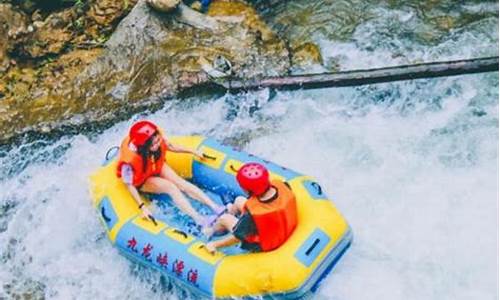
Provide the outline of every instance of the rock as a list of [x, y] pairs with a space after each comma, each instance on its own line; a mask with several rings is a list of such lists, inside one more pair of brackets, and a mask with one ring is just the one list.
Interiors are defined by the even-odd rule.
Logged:
[[226, 20], [230, 17], [229, 21], [232, 22], [235, 17], [243, 17], [240, 19], [248, 29], [255, 33], [259, 40], [269, 41], [277, 37], [275, 35], [270, 29], [261, 19], [254, 9], [243, 1], [225, 0], [219, 0], [211, 3], [208, 11], [208, 15], [222, 21]]
[[5, 82], [10, 85], [8, 88], [10, 92], [16, 95], [23, 95], [28, 94], [32, 83], [34, 78], [32, 72], [21, 69], [16, 69], [9, 72], [4, 78]]
[[176, 18], [181, 22], [192, 26], [198, 29], [203, 29], [201, 30], [208, 29], [214, 31], [218, 30], [218, 22], [213, 18], [205, 15], [183, 4], [179, 4], [179, 13]]
[[31, 21], [34, 22], [41, 21], [39, 22], [43, 21], [43, 16], [40, 10], [37, 10], [33, 12], [31, 16]]
[[293, 66], [301, 68], [317, 64], [323, 64], [323, 61], [320, 50], [317, 45], [310, 42], [306, 42], [298, 46], [292, 50], [292, 62]]
[[69, 27], [77, 17], [77, 15], [74, 10], [69, 9], [49, 15], [43, 22], [39, 21], [36, 21], [21, 32], [11, 33], [14, 40], [14, 47], [16, 50], [16, 55], [24, 55], [33, 58], [39, 58], [51, 54], [58, 54], [66, 47], [68, 43], [73, 37], [73, 33]]
[[0, 86], [4, 95], [0, 102], [0, 142], [20, 132], [24, 129], [29, 130], [59, 117], [65, 113], [59, 109], [71, 109], [71, 102], [67, 101], [71, 95], [71, 90], [78, 87], [72, 86], [72, 82], [77, 75], [103, 51], [99, 48], [88, 50], [75, 50], [60, 56], [55, 62], [48, 62], [39, 68], [35, 69], [17, 66], [10, 68], [7, 74], [0, 79]]
[[168, 13], [173, 11], [177, 8], [181, 1], [179, 0], [146, 0], [147, 3], [154, 9], [161, 12], [165, 12]]
[[27, 16], [21, 12], [16, 10], [9, 4], [0, 4], [0, 73], [5, 72], [9, 66], [9, 60], [8, 53], [13, 47], [13, 40], [22, 32], [26, 30]]
[[[41, 13], [46, 14], [58, 11], [62, 9], [66, 9], [73, 6], [84, 6], [88, 0], [7, 0], [7, 2], [10, 2], [21, 10], [31, 16], [34, 13]], [[36, 21], [33, 18], [32, 21]]]
[[232, 65], [229, 60], [222, 55], [220, 55], [220, 54], [216, 56], [213, 62], [213, 68], [228, 75], [231, 74], [232, 69]]
[[[29, 131], [39, 132], [47, 126], [55, 130], [69, 126], [76, 127], [91, 124], [107, 124], [128, 118], [133, 114], [154, 107], [159, 108], [164, 100], [199, 85], [208, 83], [210, 79], [200, 62], [200, 58], [205, 59], [210, 67], [226, 75], [230, 74], [242, 78], [285, 75], [290, 67], [289, 53], [285, 43], [269, 30], [251, 7], [246, 7], [240, 0], [223, 1], [225, 6], [204, 16], [182, 4], [174, 14], [155, 13], [144, 0], [140, 0], [130, 13], [123, 19], [104, 46], [101, 56], [96, 59], [80, 74], [72, 73], [82, 69], [60, 62], [64, 55], [45, 69], [50, 75], [43, 75], [46, 88], [36, 91], [38, 97], [30, 101], [22, 101], [13, 97], [0, 101], [0, 110], [6, 108], [6, 114], [0, 114], [0, 139], [7, 139], [13, 135]], [[239, 9], [246, 9], [243, 14]], [[65, 30], [67, 26], [58, 29]]]
[[211, 64], [204, 56], [198, 58], [198, 63], [203, 71], [212, 78], [222, 78], [231, 75], [232, 66], [230, 62], [225, 58], [221, 55], [218, 55]]
[[36, 1], [30, 0], [16, 0], [18, 1], [13, 1], [14, 4], [19, 5], [19, 8], [23, 10], [25, 12], [29, 14], [36, 10]]
[[456, 27], [457, 19], [450, 16], [444, 15], [446, 16], [438, 16], [430, 19], [431, 23], [434, 23], [437, 28], [441, 30], [448, 31]]
[[6, 93], [6, 88], [3, 82], [0, 82], [0, 99], [4, 97]]
[[[123, 20], [107, 43], [105, 54], [101, 57], [80, 76], [77, 84], [83, 86], [94, 95], [99, 95], [100, 104], [104, 98], [99, 94], [101, 90], [112, 91], [119, 82], [130, 84], [128, 101], [136, 101], [153, 96], [163, 96], [162, 91], [167, 90], [171, 96], [178, 92], [180, 83], [185, 88], [184, 78], [190, 77], [189, 82], [199, 82], [199, 79], [208, 79], [198, 59], [203, 57], [212, 63], [218, 55], [223, 55], [231, 62], [234, 75], [239, 77], [280, 75], [287, 72], [290, 64], [285, 43], [278, 39], [262, 40], [256, 30], [250, 30], [257, 23], [263, 28], [264, 24], [251, 8], [246, 8], [245, 17], [252, 18], [253, 22], [221, 23], [214, 20], [218, 15], [229, 16], [233, 12], [240, 14], [240, 8], [244, 7], [240, 1], [224, 1], [226, 10], [211, 11], [207, 17], [180, 3], [179, 14], [174, 17], [161, 14], [152, 14], [145, 1], [140, 1], [131, 13]], [[83, 102], [86, 97], [80, 96]]]
[[197, 11], [201, 11], [202, 9], [202, 3], [199, 1], [195, 1], [189, 6], [193, 9]]
[[34, 21], [32, 25], [34, 28], [38, 29], [43, 27], [44, 26], [44, 22], [42, 21]]
[[130, 11], [132, 7], [136, 4], [137, 0], [122, 1], [124, 0], [96, 0], [91, 3], [89, 10], [86, 15], [96, 23], [102, 26], [110, 26], [118, 21]]

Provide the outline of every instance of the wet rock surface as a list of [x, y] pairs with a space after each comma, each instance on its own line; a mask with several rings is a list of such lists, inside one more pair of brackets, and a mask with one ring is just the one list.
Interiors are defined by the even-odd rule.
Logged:
[[[118, 23], [132, 8], [136, 1], [129, 0], [101, 1], [10, 1], [0, 4], [0, 144], [11, 137], [31, 129], [30, 124], [45, 121], [45, 109], [49, 110], [53, 103], [59, 101], [63, 103], [69, 98], [73, 89], [72, 82], [88, 64], [101, 54], [103, 46]], [[51, 114], [58, 114], [65, 109], [62, 103], [57, 111], [50, 111]], [[42, 130], [50, 130], [47, 126], [41, 125]]]
[[[348, 0], [306, 1], [253, 0], [252, 5], [240, 0], [214, 0], [205, 13], [201, 14], [191, 8], [203, 9], [199, 1], [157, 0], [121, 0], [53, 0], [3, 0], [0, 4], [0, 143], [26, 132], [82, 132], [81, 127], [96, 123], [109, 124], [127, 118], [134, 113], [161, 106], [164, 101], [198, 87], [198, 91], [205, 90], [209, 83], [217, 78], [233, 76], [245, 79], [266, 76], [343, 70], [347, 54], [335, 49], [335, 43], [351, 43], [354, 37], [357, 49], [369, 52], [375, 47], [385, 47], [404, 62], [413, 63], [390, 44], [384, 44], [383, 34], [399, 34], [404, 42], [408, 36], [413, 38], [426, 47], [447, 39], [456, 31], [479, 22], [497, 18], [499, 13], [483, 9], [482, 1], [468, 0], [466, 5], [453, 1], [372, 1]], [[356, 28], [388, 9], [392, 19], [371, 34], [381, 38], [356, 37]], [[321, 39], [334, 42], [326, 45], [317, 46]], [[486, 0], [484, 5], [497, 4]]]
[[292, 62], [294, 73], [302, 71], [307, 71], [307, 69], [314, 65], [319, 65], [319, 66], [323, 65], [323, 59], [319, 47], [315, 44], [311, 42], [306, 42], [299, 45], [292, 50]]
[[71, 27], [72, 23], [76, 20], [77, 16], [76, 12], [72, 10], [67, 10], [52, 14], [43, 21], [35, 21], [33, 25], [29, 25], [28, 31], [23, 34], [23, 38], [16, 39], [16, 55], [21, 56], [27, 56], [31, 58], [38, 58], [53, 54], [59, 54], [70, 41], [73, 37], [73, 33]]
[[119, 21], [123, 16], [127, 14], [130, 9], [134, 6], [137, 1], [127, 1], [105, 0], [101, 0], [99, 1], [95, 1], [90, 4], [90, 8], [87, 13], [87, 16], [97, 24], [103, 26], [109, 26]]
[[[19, 68], [12, 70], [3, 78], [5, 82], [23, 82], [23, 84], [7, 84], [8, 95], [23, 94], [27, 97], [4, 97], [0, 102], [0, 132], [3, 140], [24, 132], [48, 132], [60, 128], [115, 121], [127, 118], [133, 113], [161, 105], [166, 99], [186, 90], [210, 82], [209, 76], [202, 67], [202, 61], [212, 64], [220, 55], [230, 63], [232, 75], [243, 78], [286, 74], [290, 68], [290, 54], [285, 42], [277, 37], [259, 17], [253, 8], [244, 2], [219, 0], [212, 3], [206, 15], [199, 13], [182, 4], [177, 10], [169, 13], [155, 11], [144, 1], [139, 1], [126, 18], [122, 20], [102, 49], [95, 48], [83, 59], [77, 60], [81, 53], [71, 56], [74, 51], [64, 52], [68, 45], [79, 39], [73, 37], [69, 42], [64, 32], [69, 24], [81, 19], [90, 24], [82, 35], [92, 38], [92, 27], [101, 24], [112, 24], [118, 14], [113, 10], [91, 5], [84, 16], [63, 12], [49, 16], [57, 26], [51, 28], [58, 31], [61, 39], [53, 43], [42, 52], [26, 51], [27, 55], [45, 57], [50, 53], [61, 51], [57, 60], [46, 63], [43, 71], [50, 72], [50, 79], [42, 89], [35, 86], [41, 75], [39, 70], [33, 72]], [[110, 16], [109, 23], [103, 23], [98, 17], [104, 14]], [[67, 64], [75, 66], [75, 71], [66, 76]], [[13, 86], [24, 90], [12, 91]], [[65, 59], [63, 65], [59, 61], [64, 55]], [[87, 54], [90, 49], [80, 49]]]
[[181, 1], [179, 0], [149, 0], [145, 1], [154, 9], [161, 12], [167, 12], [165, 13], [171, 12], [176, 9], [179, 5]]
[[27, 30], [27, 16], [23, 13], [15, 8], [10, 4], [4, 4], [0, 3], [0, 74], [6, 71], [9, 66], [11, 62], [8, 56], [8, 52], [12, 50], [12, 45], [11, 41], [15, 39], [18, 35]]

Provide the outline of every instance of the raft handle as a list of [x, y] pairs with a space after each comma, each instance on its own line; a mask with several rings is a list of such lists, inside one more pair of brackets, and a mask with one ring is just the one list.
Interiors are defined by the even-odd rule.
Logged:
[[311, 186], [312, 186], [317, 189], [318, 195], [321, 195], [319, 196], [323, 195], [322, 189], [320, 185], [319, 184], [315, 182], [311, 182]]
[[121, 148], [118, 146], [114, 146], [110, 148], [109, 148], [106, 153], [105, 157], [106, 161], [109, 161], [110, 159], [109, 155], [114, 149], [118, 150]]
[[101, 209], [101, 215], [106, 223], [109, 223], [111, 220], [106, 214], [104, 206], [102, 206]]
[[148, 215], [148, 218], [152, 221], [155, 226], [159, 226], [158, 225], [155, 218], [151, 215]]
[[203, 158], [204, 158], [212, 160], [216, 160], [217, 158], [218, 157], [207, 155], [209, 154], [204, 153], [202, 154]]
[[239, 171], [231, 164], [230, 166], [229, 166], [232, 171], [236, 173]]
[[310, 246], [306, 252], [305, 251], [306, 256], [309, 256], [315, 247], [319, 244], [320, 240], [319, 238], [316, 238], [312, 245]]
[[182, 236], [186, 239], [188, 238], [187, 232], [186, 234], [184, 231], [182, 231], [177, 229], [173, 229], [175, 230], [172, 230], [172, 232], [178, 234]]
[[214, 253], [208, 251], [208, 250], [205, 245], [203, 245], [203, 244], [199, 246], [198, 249], [206, 249], [207, 252], [213, 256], [215, 255], [215, 251]]

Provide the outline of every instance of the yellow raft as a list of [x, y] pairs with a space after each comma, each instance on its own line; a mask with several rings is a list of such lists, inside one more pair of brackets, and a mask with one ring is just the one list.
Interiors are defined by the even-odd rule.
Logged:
[[312, 294], [317, 288], [320, 282], [330, 271], [351, 243], [352, 235], [348, 224], [314, 179], [254, 156], [223, 145], [214, 140], [198, 136], [185, 136], [181, 137], [169, 137], [170, 142], [194, 149], [199, 149], [212, 159], [198, 160], [187, 154], [167, 153], [166, 158], [168, 164], [181, 176], [192, 181], [216, 198], [218, 194], [225, 196], [213, 200], [220, 201], [243, 194], [235, 179], [236, 170], [246, 162], [258, 162], [263, 164], [269, 169], [272, 179], [280, 179], [288, 182], [297, 199], [298, 217], [298, 226], [290, 238], [279, 248], [271, 252], [230, 254], [222, 252], [210, 255], [204, 247], [206, 242], [203, 238], [189, 234], [156, 213], [157, 225], [143, 219], [137, 205], [120, 179], [115, 174], [117, 159], [109, 159], [91, 177], [91, 187], [93, 203], [104, 225], [110, 240], [120, 253], [133, 260], [156, 269], [196, 295], [208, 298], [252, 297], [277, 298], [302, 298]]

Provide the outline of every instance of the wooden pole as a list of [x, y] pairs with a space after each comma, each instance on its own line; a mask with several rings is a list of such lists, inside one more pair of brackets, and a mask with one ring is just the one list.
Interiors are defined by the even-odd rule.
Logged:
[[215, 82], [221, 85], [230, 91], [251, 90], [266, 88], [272, 88], [282, 90], [308, 89], [334, 87], [353, 86], [387, 82], [428, 78], [451, 76], [495, 71], [499, 71], [499, 56], [491, 57], [463, 60], [439, 62], [417, 64], [371, 69], [344, 71], [340, 72], [302, 75], [297, 75], [244, 80], [227, 78], [228, 79], [219, 79]]

